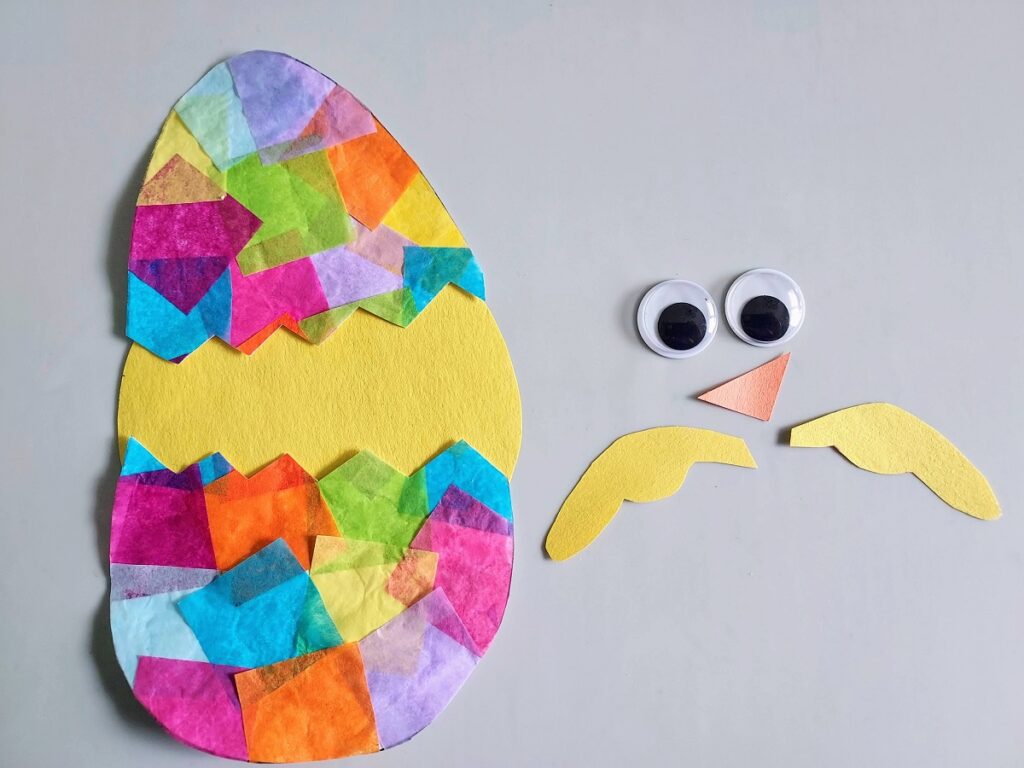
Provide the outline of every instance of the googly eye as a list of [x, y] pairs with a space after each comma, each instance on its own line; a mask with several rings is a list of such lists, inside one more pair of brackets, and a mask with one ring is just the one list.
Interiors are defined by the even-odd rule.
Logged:
[[669, 280], [656, 285], [645, 294], [638, 309], [637, 323], [640, 334], [646, 344], [656, 353], [669, 358], [685, 358], [701, 353], [712, 341], [718, 329], [718, 311], [713, 299], [704, 288], [695, 283], [682, 280]]
[[776, 270], [763, 268], [748, 271], [736, 279], [729, 288], [725, 301], [725, 315], [730, 328], [740, 339], [754, 346], [769, 347], [782, 344], [793, 338], [801, 328], [805, 315], [805, 300], [799, 285], [785, 273]]

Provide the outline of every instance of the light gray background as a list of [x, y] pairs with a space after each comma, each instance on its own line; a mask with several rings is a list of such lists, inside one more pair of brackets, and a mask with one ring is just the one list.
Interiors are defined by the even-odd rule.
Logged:
[[[125, 263], [133, 201], [152, 140], [169, 107], [206, 69], [226, 56], [256, 47], [289, 51], [335, 78], [365, 100], [425, 169], [486, 268], [490, 302], [516, 363], [524, 404], [524, 441], [514, 485], [518, 553], [506, 621], [490, 653], [448, 710], [414, 742], [352, 766], [1017, 766], [1024, 761], [1024, 519], [1021, 486], [1022, 289], [1024, 285], [1024, 5], [936, 0], [574, 3], [557, 1], [477, 3], [5, 3], [0, 18], [2, 297], [3, 496], [0, 763], [15, 766], [183, 766], [216, 764], [163, 735], [134, 701], [114, 662], [106, 619], [106, 541], [116, 463], [113, 451], [115, 398], [124, 354]], [[642, 347], [632, 324], [636, 303], [649, 284], [677, 275], [703, 283], [721, 300], [732, 277], [755, 265], [782, 268], [800, 280], [810, 307], [772, 423], [765, 424], [697, 402], [692, 395], [773, 357], [722, 331], [710, 350], [690, 361], [664, 361]], [[677, 497], [644, 507], [628, 506], [587, 553], [563, 565], [542, 558], [541, 543], [556, 510], [590, 460], [621, 433], [665, 423], [710, 427], [744, 436], [761, 466], [758, 472], [699, 465]], [[779, 445], [784, 428], [836, 408], [872, 400], [898, 402], [943, 430], [988, 475], [1005, 508], [999, 523], [981, 523], [951, 510], [911, 477], [880, 477], [856, 470], [831, 451], [794, 450]]]

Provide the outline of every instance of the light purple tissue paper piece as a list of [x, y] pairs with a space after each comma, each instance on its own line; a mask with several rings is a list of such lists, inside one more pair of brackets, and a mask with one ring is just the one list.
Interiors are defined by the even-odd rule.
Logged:
[[449, 524], [509, 536], [512, 532], [512, 522], [493, 511], [473, 497], [454, 485], [450, 485], [441, 500], [430, 515], [431, 520], [444, 522]]
[[404, 263], [404, 248], [415, 244], [394, 230], [381, 223], [372, 231], [353, 218], [350, 219], [357, 234], [355, 241], [347, 245], [350, 251], [398, 275], [402, 275]]
[[327, 96], [314, 119], [313, 124], [306, 128], [320, 136], [322, 146], [327, 147], [374, 133], [376, 129], [373, 117], [369, 110], [348, 91], [340, 86], [335, 86]]
[[303, 63], [282, 54], [264, 51], [254, 51], [232, 58], [228, 63], [236, 90], [242, 103], [242, 109], [258, 149], [269, 147], [298, 137], [336, 84], [330, 79]]
[[381, 749], [405, 742], [432, 722], [454, 697], [476, 665], [478, 657], [435, 625], [444, 618], [442, 614], [450, 614], [452, 619], [459, 620], [441, 590], [435, 590], [380, 629], [363, 639], [359, 644], [376, 720]]
[[261, 159], [264, 164], [286, 160], [315, 151], [319, 151], [341, 143], [374, 133], [377, 129], [372, 114], [349, 92], [339, 86], [335, 86], [296, 140], [260, 151]]
[[334, 308], [369, 297], [398, 290], [403, 287], [403, 278], [373, 263], [340, 246], [309, 257], [314, 265], [329, 307]]
[[111, 563], [111, 600], [122, 600], [170, 592], [196, 589], [209, 583], [220, 573], [215, 569], [175, 567], [176, 566], [140, 565]]

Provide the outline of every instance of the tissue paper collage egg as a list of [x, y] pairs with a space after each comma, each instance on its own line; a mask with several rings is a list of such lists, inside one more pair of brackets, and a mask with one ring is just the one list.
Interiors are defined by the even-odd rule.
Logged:
[[112, 630], [117, 656], [136, 697], [174, 738], [209, 753], [251, 762], [298, 762], [374, 752], [404, 742], [430, 723], [452, 699], [493, 641], [507, 602], [513, 557], [513, 519], [508, 485], [521, 441], [521, 401], [507, 348], [484, 300], [484, 280], [478, 262], [420, 168], [363, 103], [329, 78], [287, 55], [255, 51], [219, 63], [182, 96], [163, 123], [137, 201], [129, 254], [127, 334], [133, 343], [124, 366], [118, 406], [118, 432], [123, 464], [114, 502], [110, 548]]

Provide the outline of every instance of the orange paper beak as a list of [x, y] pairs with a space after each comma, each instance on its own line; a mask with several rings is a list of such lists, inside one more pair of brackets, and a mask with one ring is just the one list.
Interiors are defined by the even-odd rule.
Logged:
[[790, 353], [786, 353], [766, 363], [700, 395], [698, 399], [766, 422], [771, 418], [782, 382], [790, 357]]

